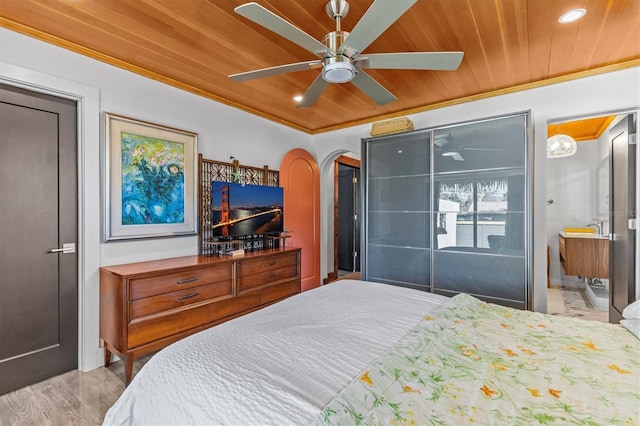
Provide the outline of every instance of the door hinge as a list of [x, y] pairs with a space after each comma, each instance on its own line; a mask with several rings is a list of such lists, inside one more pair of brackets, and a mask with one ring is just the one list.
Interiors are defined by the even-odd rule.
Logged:
[[637, 226], [637, 220], [634, 218], [628, 220], [628, 229], [631, 230], [636, 230]]
[[356, 222], [358, 218], [357, 214], [354, 214], [353, 220], [354, 219]]
[[628, 139], [629, 146], [630, 145], [636, 145], [637, 143], [637, 134], [635, 133], [631, 134], [629, 134]]
[[353, 177], [352, 180], [352, 181], [355, 185], [357, 182], [357, 177]]

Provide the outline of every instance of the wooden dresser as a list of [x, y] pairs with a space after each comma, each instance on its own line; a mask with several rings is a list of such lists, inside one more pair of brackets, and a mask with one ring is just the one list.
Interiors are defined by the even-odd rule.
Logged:
[[100, 343], [105, 349], [105, 366], [109, 365], [112, 352], [124, 358], [126, 383], [130, 383], [134, 358], [161, 348], [186, 336], [301, 292], [300, 248], [283, 248], [252, 252], [236, 257], [190, 256], [104, 267], [100, 268]]

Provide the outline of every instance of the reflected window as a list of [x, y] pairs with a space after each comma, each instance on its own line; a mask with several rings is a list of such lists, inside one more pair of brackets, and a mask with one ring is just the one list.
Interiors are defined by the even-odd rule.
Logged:
[[456, 181], [440, 182], [437, 187], [437, 213], [436, 217], [437, 243], [437, 248], [454, 247], [461, 247], [484, 248], [496, 250], [509, 246], [505, 241], [509, 220], [519, 219], [511, 213], [523, 212], [524, 194], [517, 194], [519, 185], [517, 181], [523, 181], [519, 176], [484, 179], [469, 179], [462, 181]]

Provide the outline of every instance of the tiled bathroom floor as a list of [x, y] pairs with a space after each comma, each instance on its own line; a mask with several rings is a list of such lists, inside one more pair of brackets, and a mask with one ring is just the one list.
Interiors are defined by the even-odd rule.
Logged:
[[555, 315], [577, 317], [587, 320], [599, 321], [604, 322], [608, 322], [608, 312], [595, 310], [589, 301], [583, 289], [568, 287], [553, 286], [547, 289], [548, 299], [547, 313]]

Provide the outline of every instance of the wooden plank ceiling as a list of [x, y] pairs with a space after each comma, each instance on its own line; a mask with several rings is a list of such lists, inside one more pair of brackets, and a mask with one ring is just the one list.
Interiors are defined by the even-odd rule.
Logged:
[[[458, 71], [367, 70], [369, 74], [395, 95], [398, 100], [380, 107], [350, 83], [330, 85], [313, 107], [298, 109], [292, 96], [303, 94], [320, 71], [315, 69], [239, 83], [231, 81], [226, 75], [262, 68], [317, 59], [310, 52], [234, 13], [233, 9], [246, 1], [240, 0], [0, 0], [0, 25], [213, 99], [310, 133], [320, 132], [424, 110], [462, 100], [640, 64], [638, 25], [640, 21], [640, 0], [420, 0], [366, 49], [365, 53], [416, 51], [463, 51], [465, 55]], [[281, 16], [318, 40], [335, 29], [335, 22], [325, 14], [326, 0], [256, 0], [260, 4]], [[353, 29], [373, 0], [349, 0], [350, 11], [342, 23], [342, 30]], [[586, 8], [588, 14], [581, 20], [564, 26], [557, 22], [563, 12], [576, 7]]]

